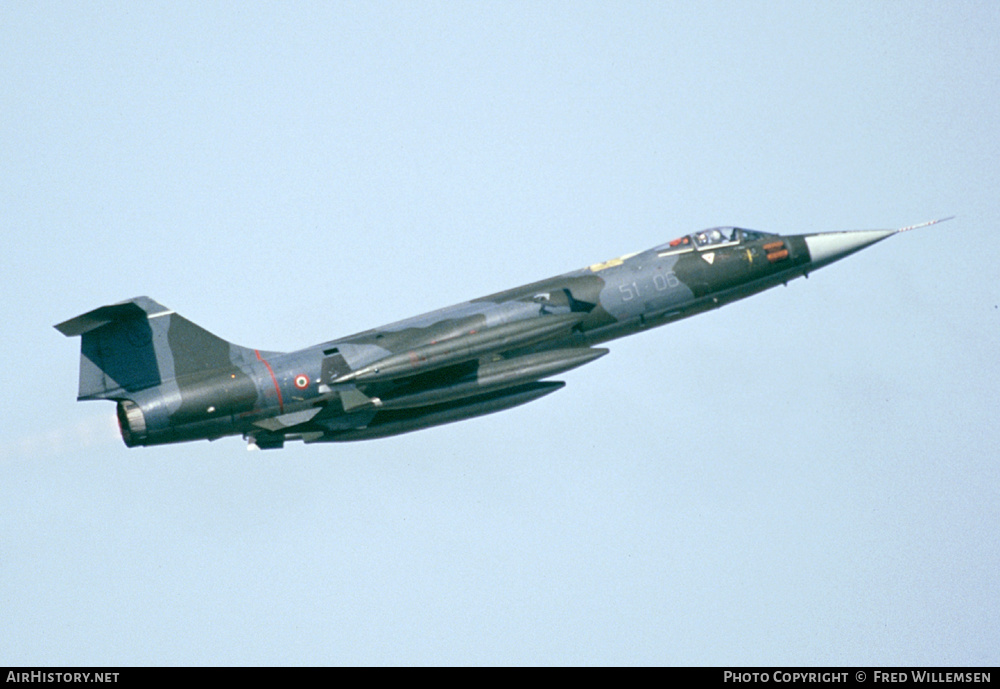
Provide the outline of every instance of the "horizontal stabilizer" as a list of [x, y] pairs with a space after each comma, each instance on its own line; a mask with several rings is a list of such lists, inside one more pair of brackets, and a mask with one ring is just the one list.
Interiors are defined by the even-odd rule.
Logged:
[[100, 307], [53, 326], [63, 334], [69, 337], [82, 335], [115, 321], [125, 321], [138, 318], [145, 318], [156, 315], [164, 315], [172, 312], [147, 297], [137, 297], [128, 301]]

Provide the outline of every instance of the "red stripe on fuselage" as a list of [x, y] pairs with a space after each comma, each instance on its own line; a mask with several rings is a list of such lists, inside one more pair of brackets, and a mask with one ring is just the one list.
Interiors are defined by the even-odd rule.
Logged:
[[283, 413], [283, 401], [282, 396], [278, 382], [270, 365], [266, 360], [262, 358], [258, 350], [254, 350], [258, 360], [264, 364], [270, 374], [277, 396], [279, 407], [279, 411]]

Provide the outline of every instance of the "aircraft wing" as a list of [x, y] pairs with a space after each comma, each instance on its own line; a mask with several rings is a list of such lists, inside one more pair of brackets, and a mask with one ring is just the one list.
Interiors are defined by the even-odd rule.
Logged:
[[[565, 383], [542, 380], [588, 363], [609, 353], [603, 348], [561, 346], [583, 315], [573, 313], [543, 316], [490, 328], [472, 327], [444, 339], [410, 340], [410, 347], [389, 354], [353, 370], [342, 369], [320, 388], [325, 393], [314, 401], [314, 407], [259, 421], [256, 426], [267, 432], [282, 433], [294, 428], [306, 441], [350, 440], [391, 435], [498, 411], [527, 403], [562, 388]], [[348, 428], [336, 428], [344, 422], [344, 414], [355, 417]], [[359, 429], [356, 417], [371, 416]]]

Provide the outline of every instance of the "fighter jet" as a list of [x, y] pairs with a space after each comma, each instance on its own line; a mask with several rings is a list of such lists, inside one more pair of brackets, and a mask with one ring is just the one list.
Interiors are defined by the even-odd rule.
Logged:
[[128, 448], [242, 435], [252, 448], [280, 449], [286, 441], [335, 442], [381, 438], [497, 412], [536, 400], [562, 388], [566, 383], [546, 379], [601, 358], [609, 351], [596, 345], [711, 310], [801, 277], [898, 233], [950, 219], [946, 218], [896, 230], [841, 231], [787, 236], [736, 227], [717, 227], [686, 235], [650, 249], [290, 353], [245, 348], [223, 340], [146, 296], [103, 306], [56, 325], [61, 334], [82, 337], [78, 400], [114, 400], [122, 438]]

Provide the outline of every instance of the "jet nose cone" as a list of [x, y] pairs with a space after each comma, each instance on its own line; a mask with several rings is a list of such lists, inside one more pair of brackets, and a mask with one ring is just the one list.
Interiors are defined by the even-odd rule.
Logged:
[[858, 231], [831, 232], [806, 235], [805, 239], [813, 266], [817, 267], [831, 263], [863, 249], [896, 233], [896, 230], [862, 230]]

